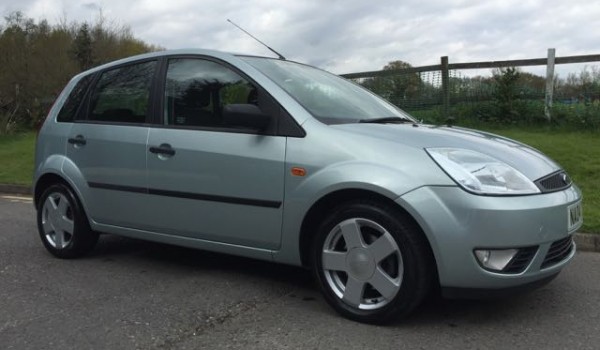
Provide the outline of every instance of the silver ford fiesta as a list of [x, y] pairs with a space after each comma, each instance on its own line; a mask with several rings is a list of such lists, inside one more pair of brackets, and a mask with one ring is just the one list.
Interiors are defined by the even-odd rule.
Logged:
[[295, 265], [311, 268], [327, 302], [342, 315], [361, 322], [382, 323], [408, 315], [436, 285], [446, 297], [489, 297], [539, 286], [553, 279], [576, 254], [572, 235], [582, 224], [581, 193], [559, 165], [535, 149], [503, 137], [462, 128], [425, 125], [360, 86], [317, 68], [281, 59], [248, 56], [201, 50], [184, 50], [153, 53], [121, 60], [86, 71], [73, 78], [55, 102], [40, 132], [37, 143], [34, 178], [38, 228], [43, 245], [58, 258], [76, 258], [92, 250], [101, 232]]

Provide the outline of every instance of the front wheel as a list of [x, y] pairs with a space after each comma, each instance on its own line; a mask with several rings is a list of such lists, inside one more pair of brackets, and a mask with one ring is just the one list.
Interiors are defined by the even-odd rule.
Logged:
[[51, 186], [44, 191], [40, 198], [37, 210], [37, 220], [40, 237], [46, 249], [55, 256], [61, 258], [74, 258], [82, 256], [89, 252], [95, 245], [98, 239], [98, 233], [91, 230], [87, 218], [79, 201], [68, 187], [63, 184], [59, 183]]
[[330, 216], [321, 224], [313, 243], [313, 267], [316, 278], [328, 303], [342, 315], [356, 321], [370, 323], [385, 323], [406, 315], [420, 303], [429, 290], [431, 282], [431, 260], [424, 237], [419, 228], [406, 214], [380, 203], [360, 201], [344, 204], [334, 210]]

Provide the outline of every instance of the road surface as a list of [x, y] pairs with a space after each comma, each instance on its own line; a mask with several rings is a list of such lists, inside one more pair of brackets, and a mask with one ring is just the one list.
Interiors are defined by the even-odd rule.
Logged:
[[578, 253], [573, 263], [550, 284], [532, 293], [498, 301], [448, 301], [432, 297], [406, 321], [385, 327], [360, 324], [340, 318], [324, 301], [307, 271], [299, 268], [105, 235], [101, 236], [98, 246], [89, 257], [76, 260], [59, 260], [48, 254], [39, 240], [31, 201], [21, 197], [0, 195], [0, 349], [220, 349], [577, 349], [600, 349], [600, 253]]

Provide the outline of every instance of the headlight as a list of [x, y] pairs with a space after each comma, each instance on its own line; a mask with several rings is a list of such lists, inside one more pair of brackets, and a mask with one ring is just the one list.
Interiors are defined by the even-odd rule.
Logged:
[[478, 194], [503, 195], [532, 194], [541, 192], [534, 183], [514, 168], [492, 157], [478, 152], [465, 149], [453, 148], [428, 148], [426, 151], [442, 169], [462, 187], [468, 191]]

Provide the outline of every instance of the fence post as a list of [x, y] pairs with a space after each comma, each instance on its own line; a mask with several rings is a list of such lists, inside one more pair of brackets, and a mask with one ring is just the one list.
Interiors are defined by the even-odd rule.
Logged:
[[449, 81], [448, 56], [442, 56], [441, 60], [442, 88], [443, 98], [442, 97], [443, 111], [443, 116], [445, 120], [449, 120], [450, 117], [449, 112], [449, 106], [450, 102], [449, 97]]
[[547, 59], [546, 83], [545, 100], [545, 116], [548, 121], [551, 121], [551, 112], [553, 100], [554, 77], [555, 55], [555, 48], [548, 48]]

